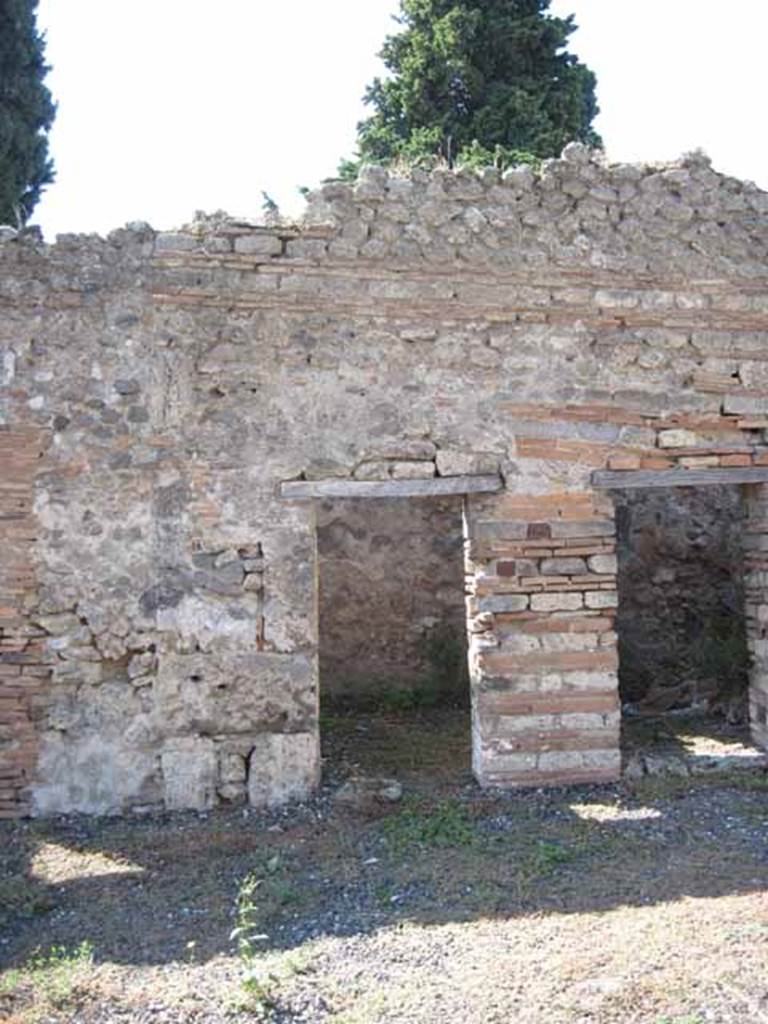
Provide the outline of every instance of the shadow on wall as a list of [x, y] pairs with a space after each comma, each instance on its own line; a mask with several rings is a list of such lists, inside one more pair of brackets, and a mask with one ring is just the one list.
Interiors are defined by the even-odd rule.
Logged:
[[742, 534], [744, 512], [738, 487], [708, 487], [616, 492], [619, 578], [619, 604], [617, 620], [620, 662], [620, 689], [622, 702], [643, 713], [704, 706], [737, 722], [746, 716], [748, 658], [744, 613]]

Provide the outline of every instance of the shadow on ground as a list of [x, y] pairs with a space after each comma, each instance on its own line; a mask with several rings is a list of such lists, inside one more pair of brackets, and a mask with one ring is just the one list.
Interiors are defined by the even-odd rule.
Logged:
[[[291, 950], [318, 936], [366, 934], [402, 921], [433, 924], [519, 916], [600, 912], [623, 906], [647, 906], [694, 897], [757, 893], [768, 883], [768, 780], [760, 770], [689, 778], [660, 776], [624, 785], [494, 795], [480, 792], [469, 778], [466, 712], [375, 716], [349, 721], [325, 721], [327, 781], [318, 797], [306, 804], [262, 815], [241, 809], [130, 820], [77, 818], [3, 825], [0, 831], [0, 964], [21, 963], [35, 947], [92, 942], [99, 961], [157, 965], [184, 961], [193, 947], [197, 963], [230, 952], [234, 905], [241, 880], [252, 871], [263, 881], [258, 891], [258, 917], [266, 948]], [[399, 773], [407, 795], [391, 809], [348, 811], [335, 806], [332, 792], [346, 775], [363, 768], [372, 773]]]

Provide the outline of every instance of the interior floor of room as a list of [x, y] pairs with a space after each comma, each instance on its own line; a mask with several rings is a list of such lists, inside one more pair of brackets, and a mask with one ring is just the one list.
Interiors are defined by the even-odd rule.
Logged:
[[471, 783], [471, 729], [469, 707], [440, 706], [403, 711], [381, 710], [327, 713], [321, 716], [321, 744], [324, 781], [329, 784], [341, 783], [352, 777], [385, 777], [397, 779], [409, 792], [449, 789]]
[[622, 722], [622, 744], [624, 775], [630, 778], [646, 775], [687, 775], [737, 771], [741, 769], [768, 768], [768, 755], [752, 744], [747, 722], [731, 723], [723, 716], [709, 713], [705, 710], [685, 710], [656, 715], [624, 715]]
[[[354, 777], [398, 779], [406, 792], [450, 791], [471, 784], [471, 729], [469, 708], [443, 706], [402, 711], [382, 710], [326, 713], [320, 719], [324, 783], [334, 786]], [[658, 715], [625, 715], [622, 722], [622, 752], [625, 778], [630, 780], [646, 776], [707, 774], [762, 768], [768, 769], [768, 755], [751, 744], [747, 723], [731, 724], [724, 717], [695, 709]]]

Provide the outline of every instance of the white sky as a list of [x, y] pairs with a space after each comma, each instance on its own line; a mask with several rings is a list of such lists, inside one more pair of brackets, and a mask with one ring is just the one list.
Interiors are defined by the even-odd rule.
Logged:
[[[172, 227], [190, 219], [195, 210], [223, 209], [242, 216], [259, 213], [263, 188], [291, 213], [301, 207], [297, 186], [314, 184], [334, 172], [339, 159], [353, 152], [356, 122], [366, 113], [360, 96], [380, 67], [375, 55], [393, 24], [398, 0], [186, 0], [40, 0], [39, 24], [48, 37], [49, 84], [60, 107], [50, 141], [58, 177], [32, 216], [50, 238], [59, 231], [107, 231], [130, 220], [147, 220], [156, 227]], [[552, 14], [575, 14], [579, 27], [568, 47], [596, 72], [601, 113], [596, 123], [612, 160], [670, 160], [691, 149], [704, 147], [719, 170], [768, 186], [768, 146], [763, 138], [768, 1], [733, 0], [726, 6], [714, 0], [552, 0]]]

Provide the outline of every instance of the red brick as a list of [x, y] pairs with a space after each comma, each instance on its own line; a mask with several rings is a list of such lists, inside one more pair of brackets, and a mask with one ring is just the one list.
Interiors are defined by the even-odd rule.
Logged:
[[544, 730], [515, 733], [504, 738], [504, 745], [511, 752], [534, 752], [615, 749], [618, 742], [617, 730], [609, 728], [588, 730], [574, 730], [564, 729]]
[[637, 456], [619, 455], [609, 456], [608, 463], [608, 468], [612, 470], [635, 470], [640, 468], [641, 462], [641, 458]]
[[602, 633], [612, 630], [614, 626], [613, 618], [602, 615], [580, 616], [576, 618], [563, 618], [557, 617], [539, 618], [521, 623], [518, 631], [530, 634], [538, 634], [561, 633], [567, 634], [576, 633]]
[[492, 672], [520, 672], [542, 670], [562, 671], [595, 670], [614, 670], [619, 666], [616, 651], [601, 649], [594, 651], [572, 651], [558, 652], [536, 651], [520, 654], [513, 654], [494, 652], [484, 652], [479, 655], [478, 659], [483, 668]]
[[483, 777], [486, 784], [503, 786], [518, 785], [522, 787], [529, 786], [562, 786], [605, 783], [616, 781], [620, 776], [619, 770], [609, 769], [574, 769], [569, 771], [493, 772], [485, 773]]
[[602, 690], [563, 691], [524, 693], [488, 693], [480, 695], [479, 706], [481, 713], [495, 715], [519, 715], [573, 713], [588, 713], [605, 714], [618, 710], [620, 706], [617, 690]]
[[752, 459], [749, 455], [735, 454], [723, 455], [720, 458], [720, 465], [726, 467], [747, 467], [752, 465]]

